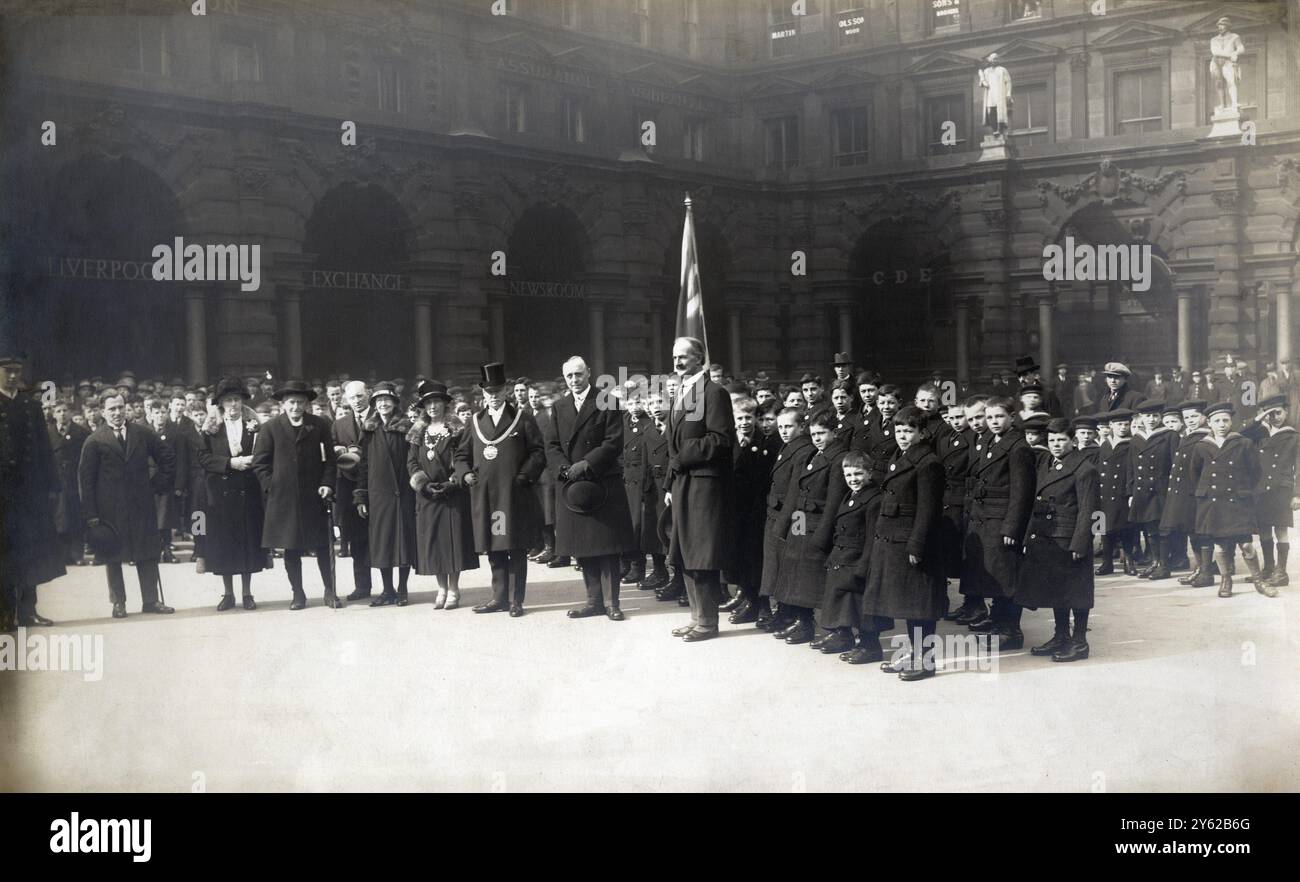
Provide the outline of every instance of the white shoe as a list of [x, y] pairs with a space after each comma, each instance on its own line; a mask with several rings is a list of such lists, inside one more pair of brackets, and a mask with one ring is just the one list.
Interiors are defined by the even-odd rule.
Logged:
[[450, 610], [458, 608], [459, 604], [460, 595], [458, 590], [453, 589], [448, 592], [445, 604], [445, 609]]
[[447, 601], [447, 591], [444, 589], [439, 589], [435, 602], [435, 609], [443, 609]]

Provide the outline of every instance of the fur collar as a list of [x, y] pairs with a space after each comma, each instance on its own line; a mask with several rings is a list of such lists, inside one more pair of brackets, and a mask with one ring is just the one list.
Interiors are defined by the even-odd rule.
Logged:
[[[400, 416], [397, 420], [390, 420], [387, 425], [387, 431], [400, 433], [404, 435], [410, 431], [412, 427], [410, 419], [404, 416]], [[365, 419], [362, 425], [364, 431], [370, 432], [374, 432], [379, 430], [381, 422], [378, 413], [372, 411]]]

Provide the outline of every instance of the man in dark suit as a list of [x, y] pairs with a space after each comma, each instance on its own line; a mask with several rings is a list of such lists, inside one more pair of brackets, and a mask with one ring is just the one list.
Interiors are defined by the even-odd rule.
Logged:
[[307, 412], [309, 402], [317, 397], [316, 391], [301, 380], [288, 380], [273, 396], [282, 403], [283, 413], [265, 423], [256, 438], [252, 464], [266, 498], [265, 515], [262, 541], [263, 547], [281, 549], [293, 594], [290, 610], [300, 610], [306, 607], [301, 561], [304, 551], [314, 551], [324, 587], [325, 606], [337, 608], [345, 605], [336, 595], [332, 578], [331, 544], [325, 507], [335, 492], [337, 468], [330, 421]]
[[337, 469], [335, 500], [335, 514], [342, 540], [352, 559], [354, 589], [347, 597], [347, 601], [357, 601], [371, 596], [372, 588], [368, 522], [357, 514], [353, 494], [357, 487], [354, 476], [355, 457], [360, 455], [362, 425], [370, 414], [370, 394], [365, 382], [354, 380], [345, 385], [343, 392], [348, 408], [333, 424], [333, 442], [336, 455], [344, 458]]
[[[116, 534], [120, 548], [98, 550], [98, 557], [105, 565], [115, 619], [127, 617], [122, 561], [133, 561], [137, 570], [144, 613], [171, 614], [174, 610], [160, 602], [158, 563], [161, 548], [154, 494], [159, 491], [170, 491], [174, 485], [175, 461], [171, 449], [148, 428], [127, 422], [125, 401], [119, 392], [112, 390], [103, 393], [101, 404], [105, 422], [84, 444], [78, 471], [83, 514], [93, 533], [102, 525]], [[150, 461], [154, 464], [154, 475], [150, 477]]]
[[679, 378], [679, 391], [668, 418], [669, 474], [665, 504], [671, 506], [670, 554], [673, 564], [683, 571], [693, 619], [690, 624], [673, 632], [689, 643], [709, 639], [718, 635], [718, 608], [721, 592], [720, 571], [732, 562], [734, 529], [732, 479], [732, 444], [734, 423], [730, 398], [726, 391], [708, 378], [703, 369], [704, 346], [696, 337], [678, 337], [673, 346], [673, 368]]
[[70, 407], [66, 401], [58, 401], [53, 408], [54, 424], [49, 427], [49, 437], [52, 453], [59, 478], [59, 495], [54, 514], [56, 527], [64, 555], [64, 563], [83, 564], [84, 538], [77, 472], [83, 445], [90, 434], [89, 430], [72, 421]]
[[1103, 419], [1105, 414], [1118, 410], [1133, 411], [1141, 398], [1140, 393], [1129, 388], [1128, 383], [1131, 373], [1127, 366], [1118, 362], [1108, 362], [1103, 369], [1107, 391], [1094, 403], [1092, 413]]
[[589, 368], [581, 357], [574, 356], [563, 364], [563, 376], [571, 394], [555, 403], [553, 420], [548, 423], [545, 438], [547, 462], [560, 484], [563, 503], [556, 507], [556, 552], [576, 558], [580, 564], [587, 594], [586, 606], [567, 612], [570, 619], [606, 615], [613, 621], [624, 620], [619, 605], [620, 566], [622, 554], [633, 547], [631, 519], [620, 460], [623, 449], [623, 420], [614, 397], [605, 398], [591, 386]]

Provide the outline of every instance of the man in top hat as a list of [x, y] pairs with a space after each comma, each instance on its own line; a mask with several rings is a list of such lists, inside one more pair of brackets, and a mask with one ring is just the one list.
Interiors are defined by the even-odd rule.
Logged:
[[348, 406], [335, 420], [332, 427], [334, 451], [338, 458], [334, 514], [340, 533], [342, 545], [352, 560], [354, 589], [347, 597], [347, 601], [356, 601], [370, 597], [372, 592], [372, 578], [369, 548], [369, 525], [358, 513], [353, 494], [357, 488], [355, 471], [360, 459], [362, 427], [370, 415], [370, 392], [365, 383], [359, 380], [351, 380], [344, 385], [342, 402]]
[[476, 550], [487, 554], [492, 577], [493, 599], [474, 608], [475, 613], [494, 613], [508, 610], [512, 617], [522, 616], [527, 576], [527, 550], [541, 543], [543, 516], [534, 486], [544, 469], [546, 460], [543, 440], [533, 417], [510, 403], [510, 389], [502, 362], [482, 366], [483, 408], [469, 420], [470, 425], [455, 453], [456, 479], [471, 488], [471, 508]]
[[15, 626], [53, 625], [36, 611], [37, 586], [66, 573], [54, 515], [54, 504], [60, 491], [60, 481], [40, 403], [22, 391], [23, 356], [15, 352], [0, 353], [0, 614], [3, 630], [10, 630]]
[[623, 421], [619, 410], [600, 399], [590, 380], [589, 367], [579, 355], [565, 361], [562, 370], [570, 395], [557, 400], [545, 437], [547, 461], [560, 483], [561, 501], [556, 510], [556, 553], [576, 558], [581, 568], [587, 594], [586, 606], [568, 611], [570, 619], [604, 615], [617, 622], [624, 618], [619, 605], [620, 563], [623, 553], [633, 548], [631, 518], [620, 459], [623, 451]]
[[669, 458], [665, 504], [671, 507], [670, 559], [684, 574], [692, 615], [691, 624], [673, 631], [689, 643], [712, 638], [718, 635], [718, 607], [721, 597], [720, 571], [732, 563], [734, 530], [732, 442], [734, 422], [729, 394], [708, 378], [703, 369], [704, 345], [695, 337], [679, 337], [673, 342], [673, 367], [680, 380], [678, 396], [669, 413], [667, 433]]
[[834, 357], [833, 366], [834, 380], [851, 380], [854, 373], [854, 368], [852, 360], [848, 352], [837, 352]]
[[1129, 388], [1128, 383], [1131, 373], [1127, 366], [1118, 362], [1108, 362], [1103, 369], [1107, 391], [1095, 402], [1092, 412], [1102, 420], [1106, 419], [1106, 414], [1112, 411], [1121, 410], [1131, 411], [1138, 403], [1141, 397], [1138, 392]]
[[318, 396], [314, 389], [301, 380], [290, 379], [273, 393], [283, 411], [263, 425], [255, 440], [252, 465], [266, 498], [262, 545], [267, 548], [281, 549], [292, 590], [291, 610], [300, 610], [306, 607], [301, 561], [304, 551], [314, 551], [323, 584], [325, 605], [336, 609], [345, 605], [337, 596], [332, 578], [331, 551], [332, 541], [326, 509], [334, 495], [337, 475], [337, 458], [329, 419], [308, 413], [308, 404]]
[[1019, 382], [1018, 390], [1012, 394], [1019, 398], [1024, 390], [1024, 386], [1033, 385], [1038, 386], [1043, 399], [1039, 407], [1041, 411], [1053, 416], [1061, 416], [1061, 403], [1052, 390], [1043, 388], [1043, 372], [1032, 355], [1023, 355], [1015, 360], [1015, 376]]
[[[1289, 531], [1293, 524], [1292, 504], [1295, 497], [1298, 446], [1296, 429], [1286, 424], [1288, 399], [1286, 394], [1278, 393], [1260, 401], [1258, 413], [1253, 422], [1242, 429], [1241, 434], [1255, 442], [1258, 450], [1259, 471], [1253, 500], [1264, 565], [1260, 576], [1268, 586], [1279, 587], [1289, 585], [1286, 569], [1289, 551]], [[1274, 560], [1274, 543], [1277, 555]]]
[[127, 422], [125, 402], [120, 393], [113, 389], [105, 391], [100, 399], [105, 422], [84, 444], [78, 471], [82, 509], [98, 559], [105, 564], [114, 618], [126, 618], [122, 561], [135, 562], [145, 613], [171, 614], [174, 610], [159, 601], [158, 563], [162, 540], [157, 526], [154, 493], [172, 490], [176, 463], [170, 447], [145, 426]]

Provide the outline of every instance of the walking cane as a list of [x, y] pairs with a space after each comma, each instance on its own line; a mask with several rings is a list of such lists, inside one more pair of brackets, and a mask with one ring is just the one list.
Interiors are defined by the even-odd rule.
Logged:
[[335, 542], [335, 528], [332, 510], [332, 499], [324, 498], [329, 534], [330, 579], [331, 609], [338, 609], [337, 584], [337, 562]]

